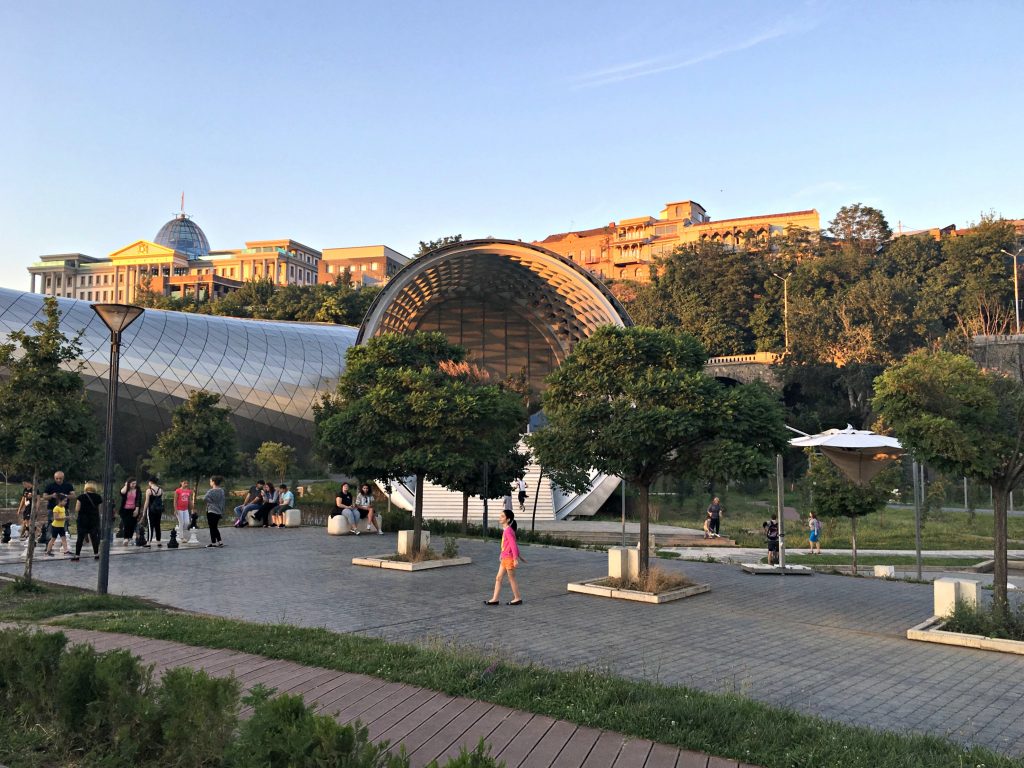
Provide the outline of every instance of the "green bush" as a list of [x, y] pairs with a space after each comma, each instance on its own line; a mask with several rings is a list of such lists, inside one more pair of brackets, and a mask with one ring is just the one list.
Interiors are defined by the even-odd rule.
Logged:
[[445, 536], [444, 545], [442, 556], [447, 559], [457, 558], [459, 555], [459, 547], [457, 539], [451, 536]]
[[225, 764], [226, 768], [249, 768], [254, 765], [269, 768], [318, 768], [322, 766], [344, 766], [352, 768], [408, 768], [408, 761], [403, 752], [397, 755], [389, 754], [387, 742], [376, 745], [369, 741], [367, 729], [360, 724], [342, 726], [330, 717], [315, 714], [298, 695], [283, 695], [271, 699], [271, 690], [258, 686], [242, 701], [253, 708], [253, 716], [242, 724], [237, 738], [226, 754]]
[[[496, 761], [490, 754], [490, 747], [481, 739], [475, 749], [471, 752], [464, 748], [460, 748], [460, 754], [446, 763], [444, 768], [504, 768], [505, 763]], [[436, 768], [438, 762], [432, 761], [427, 768]]]
[[66, 644], [66, 637], [62, 634], [30, 633], [23, 630], [5, 630], [0, 633], [0, 712], [7, 715], [40, 720], [50, 709], [51, 691], [57, 681], [57, 665]]
[[946, 619], [944, 630], [984, 636], [992, 638], [1024, 641], [1024, 603], [1011, 607], [1004, 613], [995, 612], [991, 605], [974, 607], [962, 601], [957, 601], [953, 611]]
[[162, 768], [188, 768], [211, 765], [220, 765], [220, 758], [233, 739], [238, 723], [240, 688], [236, 678], [211, 678], [204, 672], [185, 667], [165, 671], [156, 695], [156, 708], [157, 722], [161, 730], [159, 743], [163, 745], [163, 750], [157, 761]]

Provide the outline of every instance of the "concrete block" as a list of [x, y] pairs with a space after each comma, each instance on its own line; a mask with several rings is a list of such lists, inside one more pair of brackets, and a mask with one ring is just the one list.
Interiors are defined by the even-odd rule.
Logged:
[[933, 616], [947, 616], [953, 611], [956, 602], [960, 595], [960, 580], [953, 578], [941, 578], [935, 580], [933, 584], [934, 596]]
[[637, 579], [639, 575], [639, 551], [633, 547], [613, 547], [608, 550], [608, 574], [610, 578], [625, 579]]
[[327, 532], [331, 535], [343, 535], [348, 533], [349, 527], [348, 522], [343, 515], [336, 515], [328, 519]]
[[895, 578], [895, 570], [894, 566], [888, 565], [875, 565], [873, 569], [873, 575], [877, 578]]
[[973, 580], [961, 579], [959, 582], [959, 600], [973, 607], [977, 607], [979, 603], [980, 582]]
[[285, 527], [301, 527], [301, 510], [292, 508], [284, 512], [284, 523]]
[[[413, 530], [398, 531], [398, 546], [397, 550], [398, 554], [407, 555], [412, 553], [413, 537]], [[424, 548], [428, 547], [430, 542], [430, 536], [429, 531], [421, 530], [421, 547]]]
[[246, 520], [247, 524], [251, 527], [255, 527], [258, 523], [255, 517], [255, 511], [251, 510], [246, 513]]

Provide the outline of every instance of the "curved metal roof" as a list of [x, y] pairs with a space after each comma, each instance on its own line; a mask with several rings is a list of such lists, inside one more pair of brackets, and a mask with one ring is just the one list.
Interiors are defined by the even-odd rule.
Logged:
[[632, 322], [627, 313], [603, 282], [571, 261], [540, 246], [511, 240], [481, 239], [450, 244], [413, 260], [392, 278], [371, 305], [360, 328], [357, 343], [386, 332], [407, 333], [416, 330], [417, 319], [439, 303], [468, 296], [518, 309], [547, 340], [558, 362], [564, 359], [574, 345], [605, 323], [628, 327]]

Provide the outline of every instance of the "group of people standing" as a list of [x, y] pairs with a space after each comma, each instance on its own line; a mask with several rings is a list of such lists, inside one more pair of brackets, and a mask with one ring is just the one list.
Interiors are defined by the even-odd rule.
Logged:
[[[45, 544], [45, 555], [53, 557], [59, 543], [65, 556], [70, 554], [68, 533], [73, 517], [77, 522], [77, 537], [72, 561], [79, 561], [84, 543], [90, 542], [96, 560], [99, 556], [103, 500], [94, 481], [84, 482], [82, 494], [76, 493], [73, 484], [67, 482], [63, 471], [58, 471], [38, 495], [29, 480], [24, 482], [17, 514], [23, 522], [21, 536], [24, 541], [31, 535], [37, 536], [40, 544]], [[129, 477], [120, 489], [118, 500], [113, 510], [113, 518], [119, 521], [116, 537], [126, 545], [135, 544], [149, 549], [155, 540], [158, 547], [162, 547], [162, 520], [165, 510], [164, 491], [158, 478], [151, 477], [143, 491], [135, 477]], [[223, 547], [223, 542], [217, 525], [224, 513], [225, 499], [222, 477], [214, 476], [209, 479], [210, 488], [204, 496], [211, 539], [210, 547]], [[174, 492], [175, 521], [181, 533], [198, 527], [198, 516], [194, 511], [195, 495], [188, 481], [183, 481]], [[33, 505], [46, 502], [46, 519], [42, 518], [38, 507], [35, 531], [30, 531]]]

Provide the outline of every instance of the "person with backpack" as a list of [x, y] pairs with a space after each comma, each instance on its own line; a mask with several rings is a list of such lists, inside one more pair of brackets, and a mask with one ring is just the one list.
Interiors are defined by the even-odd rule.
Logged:
[[145, 546], [149, 547], [154, 538], [157, 542], [157, 546], [162, 548], [161, 535], [161, 521], [164, 509], [163, 490], [157, 477], [149, 478], [141, 520], [148, 523], [149, 540]]
[[770, 520], [764, 522], [762, 527], [767, 540], [768, 556], [768, 565], [776, 565], [779, 561], [779, 527], [777, 513], [772, 513]]
[[811, 554], [821, 554], [821, 545], [820, 540], [822, 527], [821, 522], [817, 517], [813, 510], [809, 514], [808, 526], [809, 530], [809, 539]]

